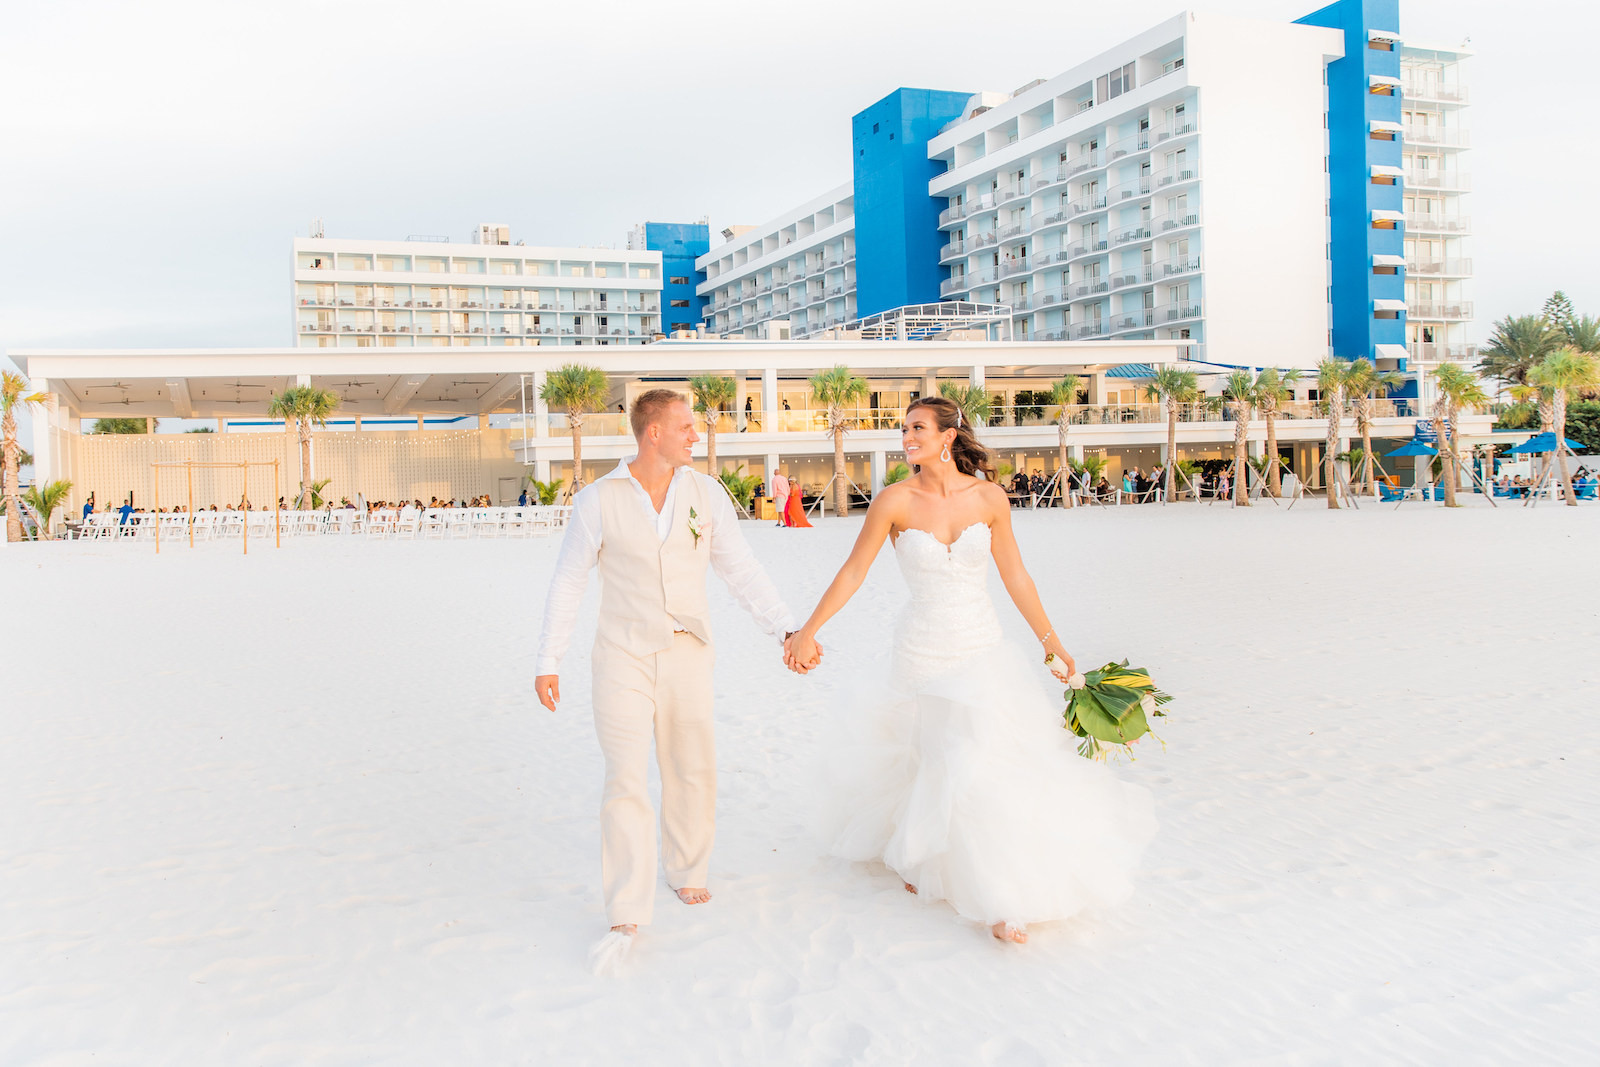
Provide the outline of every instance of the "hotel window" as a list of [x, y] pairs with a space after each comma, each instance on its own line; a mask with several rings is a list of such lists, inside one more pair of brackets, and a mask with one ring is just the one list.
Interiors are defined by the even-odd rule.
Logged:
[[1183, 69], [1185, 62], [1184, 57], [1179, 57], [1163, 63], [1162, 70], [1163, 75], [1169, 74], [1175, 71]]
[[669, 300], [669, 307], [676, 308], [688, 308], [690, 305], [690, 301], [685, 299], [680, 300]]
[[674, 276], [669, 278], [669, 284], [676, 285], [686, 285], [690, 284], [690, 278], [683, 276]]

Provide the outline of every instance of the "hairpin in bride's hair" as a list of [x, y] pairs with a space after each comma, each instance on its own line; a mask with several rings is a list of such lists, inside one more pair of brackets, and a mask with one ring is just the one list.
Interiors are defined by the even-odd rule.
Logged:
[[961, 409], [957, 405], [957, 424], [956, 428], [960, 428], [962, 420], [962, 414]]

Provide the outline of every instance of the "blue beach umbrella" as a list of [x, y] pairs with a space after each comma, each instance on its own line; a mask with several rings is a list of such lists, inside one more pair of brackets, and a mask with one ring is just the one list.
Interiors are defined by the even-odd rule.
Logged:
[[1386, 454], [1386, 457], [1403, 457], [1434, 456], [1438, 455], [1438, 450], [1417, 440], [1414, 440], [1399, 448]]
[[[1509, 450], [1511, 454], [1544, 453], [1552, 452], [1556, 449], [1554, 432], [1546, 431], [1533, 436], [1521, 444], [1513, 447]], [[1585, 447], [1582, 443], [1563, 438], [1566, 447], [1571, 450], [1576, 451]]]

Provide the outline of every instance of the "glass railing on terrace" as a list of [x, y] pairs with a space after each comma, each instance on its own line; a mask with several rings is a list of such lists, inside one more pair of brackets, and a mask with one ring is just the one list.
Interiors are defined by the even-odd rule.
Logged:
[[1471, 258], [1420, 260], [1407, 260], [1406, 269], [1408, 273], [1417, 274], [1452, 276], [1470, 276], [1473, 272], [1473, 262]]
[[1407, 170], [1403, 179], [1404, 185], [1408, 188], [1459, 190], [1465, 191], [1471, 188], [1470, 176], [1458, 171], [1443, 171], [1433, 170], [1425, 171]]
[[1468, 90], [1466, 86], [1446, 84], [1427, 80], [1402, 78], [1402, 94], [1404, 98], [1434, 100], [1462, 103], [1468, 101]]
[[1452, 216], [1411, 214], [1405, 215], [1405, 225], [1408, 230], [1427, 232], [1454, 233], [1466, 233], [1470, 228], [1470, 218], [1465, 216]]
[[1427, 126], [1416, 124], [1408, 124], [1403, 127], [1403, 141], [1412, 144], [1425, 144], [1455, 147], [1467, 147], [1471, 144], [1469, 131], [1455, 127]]
[[1468, 320], [1473, 317], [1473, 302], [1451, 303], [1407, 303], [1407, 314], [1409, 318], [1451, 321]]

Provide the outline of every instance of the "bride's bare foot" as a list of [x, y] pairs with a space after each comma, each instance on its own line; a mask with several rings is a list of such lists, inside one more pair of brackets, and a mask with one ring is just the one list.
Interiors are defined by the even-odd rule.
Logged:
[[1028, 940], [1028, 936], [1024, 927], [1003, 922], [992, 925], [992, 932], [994, 937], [1003, 941], [1019, 944], [1025, 944]]
[[614, 926], [610, 928], [612, 932], [620, 933], [630, 937], [635, 936], [637, 932], [637, 924], [621, 924], [623, 925]]
[[917, 894], [917, 888], [908, 882], [903, 882], [904, 887], [907, 892], [913, 894]]
[[682, 902], [689, 905], [699, 904], [707, 902], [711, 899], [711, 895], [706, 888], [691, 888], [685, 887], [675, 891]]

